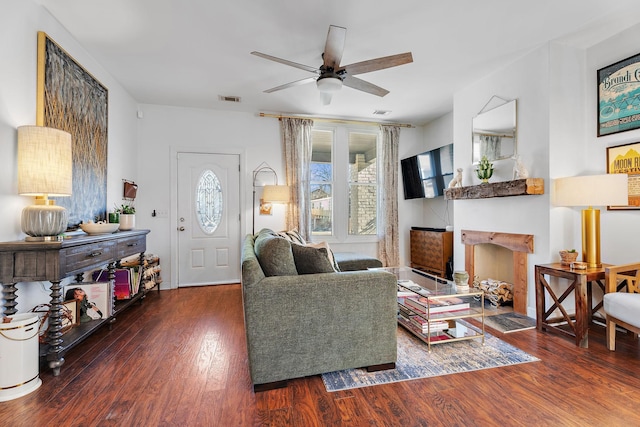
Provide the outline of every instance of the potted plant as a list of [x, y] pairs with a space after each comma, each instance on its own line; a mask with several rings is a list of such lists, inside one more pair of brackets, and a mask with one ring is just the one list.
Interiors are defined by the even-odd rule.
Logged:
[[574, 249], [570, 249], [568, 250], [560, 250], [559, 252], [561, 259], [561, 264], [564, 265], [569, 265], [577, 260], [578, 252]]
[[132, 230], [135, 226], [135, 207], [131, 204], [124, 204], [115, 207], [115, 212], [119, 214], [120, 227], [118, 228], [121, 230]]
[[483, 183], [487, 183], [491, 177], [493, 173], [493, 165], [486, 156], [483, 156], [480, 161], [476, 170], [476, 173], [478, 177]]

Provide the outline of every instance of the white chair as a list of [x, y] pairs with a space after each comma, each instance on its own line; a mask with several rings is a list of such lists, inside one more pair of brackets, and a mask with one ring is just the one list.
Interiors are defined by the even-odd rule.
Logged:
[[606, 325], [607, 347], [610, 351], [615, 351], [616, 326], [622, 327], [634, 333], [636, 337], [640, 332], [640, 263], [608, 267], [605, 270], [606, 292], [603, 299], [603, 304], [606, 317]]

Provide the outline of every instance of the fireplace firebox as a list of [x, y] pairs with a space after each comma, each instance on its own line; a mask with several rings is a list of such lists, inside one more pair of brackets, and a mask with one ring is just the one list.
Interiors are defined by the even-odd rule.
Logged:
[[513, 304], [515, 312], [526, 315], [527, 309], [527, 301], [528, 273], [527, 262], [528, 254], [533, 253], [534, 247], [534, 236], [527, 234], [520, 234], [466, 230], [461, 230], [461, 241], [465, 246], [465, 269], [469, 274], [470, 278], [474, 278], [476, 269], [475, 262], [475, 249], [476, 245], [485, 244], [493, 244], [507, 249], [513, 252]]

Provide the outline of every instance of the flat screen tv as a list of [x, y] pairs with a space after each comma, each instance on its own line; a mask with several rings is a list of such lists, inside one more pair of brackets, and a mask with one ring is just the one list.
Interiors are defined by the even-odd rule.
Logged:
[[453, 177], [453, 143], [439, 148], [435, 149], [413, 156], [401, 160], [401, 171], [403, 179], [404, 195], [404, 199], [427, 198], [434, 198], [443, 195], [446, 188]]

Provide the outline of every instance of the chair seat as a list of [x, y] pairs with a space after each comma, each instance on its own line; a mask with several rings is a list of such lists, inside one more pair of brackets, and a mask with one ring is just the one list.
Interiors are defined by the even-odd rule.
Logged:
[[608, 314], [624, 322], [637, 327], [640, 327], [640, 294], [633, 294], [618, 292], [604, 294], [604, 311]]

